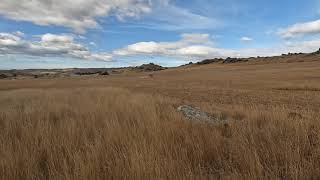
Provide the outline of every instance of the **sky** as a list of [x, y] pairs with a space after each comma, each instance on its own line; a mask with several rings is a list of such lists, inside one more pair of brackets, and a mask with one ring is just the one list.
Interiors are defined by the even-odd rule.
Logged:
[[151, 62], [170, 67], [210, 58], [272, 56], [292, 52], [312, 52], [320, 49], [320, 0], [192, 0], [69, 0], [1, 0], [0, 5], [0, 69], [58, 68], [91, 67], [114, 67], [135, 66]]

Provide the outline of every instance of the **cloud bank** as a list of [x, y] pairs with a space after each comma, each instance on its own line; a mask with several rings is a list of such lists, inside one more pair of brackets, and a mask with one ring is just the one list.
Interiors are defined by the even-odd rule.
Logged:
[[36, 40], [32, 41], [23, 39], [22, 33], [0, 33], [0, 55], [20, 55], [27, 56], [50, 57], [68, 57], [80, 59], [85, 59], [90, 60], [90, 59], [106, 61], [111, 61], [112, 57], [109, 53], [96, 53], [92, 52], [84, 45], [75, 41], [74, 37], [70, 35], [64, 35], [46, 34], [42, 35]]
[[[153, 41], [145, 42], [140, 42], [128, 45], [120, 49], [114, 50], [112, 54], [115, 56], [134, 56], [139, 55], [173, 57], [186, 60], [193, 59], [197, 59], [199, 60], [207, 58], [221, 58], [234, 57], [241, 58], [245, 57], [268, 56], [274, 56], [279, 55], [290, 52], [294, 53], [303, 52], [312, 52], [316, 50], [320, 47], [320, 39], [309, 41], [288, 41], [283, 44], [279, 44], [272, 47], [264, 48], [245, 48], [237, 49], [221, 48], [215, 47], [215, 44], [211, 38], [209, 34], [182, 34], [180, 40], [171, 42], [157, 42]], [[252, 38], [244, 37], [240, 39], [246, 42], [249, 42], [253, 40]]]
[[194, 48], [198, 45], [210, 45], [213, 43], [210, 38], [209, 34], [182, 34], [180, 40], [173, 42], [156, 42], [152, 41], [146, 42], [140, 42], [126, 46], [124, 48], [113, 51], [113, 54], [119, 56], [145, 55], [149, 55], [172, 56], [198, 56], [202, 54], [204, 52], [196, 52], [193, 50], [191, 50], [187, 53], [186, 54], [184, 48], [190, 48], [194, 47]]
[[23, 38], [24, 34], [21, 32], [16, 32], [14, 33], [0, 33], [0, 56], [9, 55], [16, 55], [42, 57], [42, 58], [51, 57], [66, 57], [85, 60], [99, 60], [107, 62], [127, 57], [146, 56], [155, 56], [168, 57], [182, 61], [188, 61], [193, 59], [200, 60], [208, 58], [220, 58], [235, 57], [240, 58], [245, 57], [268, 56], [272, 56], [279, 55], [283, 53], [293, 52], [312, 52], [316, 50], [320, 47], [320, 39], [309, 41], [288, 41], [284, 44], [275, 45], [274, 47], [266, 48], [254, 48], [232, 49], [215, 47], [215, 44], [209, 34], [201, 34], [197, 33], [189, 34], [181, 34], [180, 39], [176, 41], [168, 42], [155, 42], [157, 41], [139, 42], [128, 45], [122, 48], [114, 50], [111, 52], [93, 52], [85, 45], [78, 42], [74, 35], [62, 34], [44, 34], [39, 36], [35, 39], [27, 40]]
[[0, 7], [0, 14], [9, 19], [20, 21], [27, 21], [39, 25], [56, 25], [71, 28], [77, 32], [83, 33], [87, 29], [99, 26], [97, 19], [112, 14], [119, 18], [118, 19], [122, 20], [127, 17], [137, 17], [141, 14], [151, 12], [153, 6], [160, 5], [164, 5], [168, 3], [168, 0], [1, 0]]
[[278, 31], [278, 33], [281, 37], [286, 38], [293, 38], [298, 36], [301, 35], [313, 34], [320, 33], [320, 20], [315, 20], [317, 21], [313, 21], [301, 23], [297, 23], [286, 28], [283, 28]]

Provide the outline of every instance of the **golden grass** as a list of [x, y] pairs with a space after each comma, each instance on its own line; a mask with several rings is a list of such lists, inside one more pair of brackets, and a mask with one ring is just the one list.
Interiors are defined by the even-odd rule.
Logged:
[[[318, 179], [320, 175], [320, 90], [320, 61], [290, 63], [209, 65], [178, 68], [154, 73], [152, 78], [143, 73], [126, 74], [101, 78], [97, 77], [50, 79], [0, 81], [0, 179], [173, 179]], [[228, 125], [215, 126], [193, 123], [186, 120], [175, 109], [182, 104], [192, 104], [221, 118], [232, 119], [232, 123]]]
[[236, 119], [228, 126], [212, 126], [204, 124], [196, 124], [186, 121], [175, 109], [180, 102], [176, 99], [161, 96], [136, 93], [127, 90], [115, 88], [78, 88], [76, 89], [56, 89], [42, 90], [36, 89], [4, 91], [0, 93], [0, 179], [152, 179], [305, 179], [315, 179], [320, 176], [320, 152], [319, 135], [320, 129], [319, 114], [306, 112], [301, 112], [303, 117], [288, 117], [289, 110], [272, 108], [266, 111], [253, 106], [249, 108], [234, 104], [233, 109], [220, 110], [208, 105], [202, 108], [211, 109], [221, 116]]
[[294, 86], [292, 87], [287, 87], [273, 88], [276, 90], [291, 91], [320, 91], [320, 88], [306, 86], [300, 87]]

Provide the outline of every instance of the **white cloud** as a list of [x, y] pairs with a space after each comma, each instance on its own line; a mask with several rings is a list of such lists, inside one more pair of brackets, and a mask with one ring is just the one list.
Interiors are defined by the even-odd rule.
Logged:
[[253, 38], [244, 36], [245, 37], [241, 37], [240, 40], [243, 42], [249, 42], [253, 41]]
[[0, 33], [0, 54], [5, 55], [21, 55], [28, 56], [51, 57], [68, 57], [80, 59], [86, 59], [91, 60], [89, 59], [108, 61], [112, 61], [112, 55], [108, 53], [98, 53], [92, 52], [86, 47], [80, 43], [76, 42], [73, 36], [69, 35], [46, 34], [39, 36], [39, 40], [33, 41], [21, 39], [18, 35], [7, 33]]
[[208, 34], [191, 33], [190, 33], [185, 33], [181, 35], [182, 39], [183, 42], [194, 43], [207, 43], [211, 42], [210, 37], [210, 35]]
[[268, 56], [274, 56], [279, 55], [290, 52], [295, 53], [303, 52], [307, 53], [312, 52], [316, 50], [320, 47], [320, 39], [310, 41], [294, 42], [288, 42], [285, 44], [279, 44], [272, 47], [266, 48], [249, 48], [235, 49], [219, 48], [215, 47], [213, 42], [208, 34], [182, 34], [180, 40], [171, 42], [156, 42], [152, 41], [148, 42], [139, 42], [134, 44], [128, 45], [122, 49], [114, 50], [113, 53], [114, 56], [127, 56], [144, 55], [148, 55], [152, 56], [154, 55], [168, 57], [173, 57], [181, 59], [188, 60], [191, 58], [195, 58], [200, 60], [207, 58], [218, 58], [235, 57], [240, 58], [245, 57]]
[[268, 56], [274, 56], [290, 52], [294, 53], [303, 52], [312, 52], [316, 50], [320, 47], [320, 39], [317, 39], [309, 41], [288, 41], [284, 44], [279, 44], [269, 48], [234, 49], [222, 48], [216, 47], [209, 34], [181, 34], [180, 40], [169, 42], [157, 42], [153, 41], [145, 42], [139, 42], [125, 46], [124, 48], [114, 50], [113, 52], [102, 52], [98, 53], [90, 51], [86, 46], [78, 42], [77, 36], [66, 34], [46, 34], [38, 36], [30, 40], [24, 38], [14, 33], [0, 33], [0, 56], [7, 55], [14, 55], [38, 57], [44, 58], [48, 57], [71, 58], [89, 60], [94, 60], [111, 61], [115, 57], [120, 59], [124, 57], [144, 55], [151, 56], [169, 57], [178, 60], [190, 60], [190, 58], [200, 60], [208, 58], [245, 57]]
[[294, 53], [299, 52], [310, 53], [315, 51], [319, 49], [320, 45], [320, 39], [316, 39], [312, 40], [297, 42], [296, 41], [290, 42], [290, 41], [288, 42], [284, 45], [287, 51], [288, 52], [292, 52]]
[[185, 48], [194, 45], [209, 45], [213, 44], [213, 43], [210, 38], [209, 34], [199, 34], [193, 33], [195, 34], [182, 34], [180, 40], [173, 42], [156, 42], [152, 41], [148, 42], [140, 42], [133, 44], [127, 46], [121, 49], [115, 50], [112, 54], [119, 56], [141, 55], [167, 55], [176, 56], [179, 48]]
[[191, 57], [208, 58], [223, 57], [233, 56], [237, 55], [235, 54], [236, 52], [232, 50], [221, 49], [207, 46], [197, 45], [193, 45], [195, 46], [190, 46], [177, 49], [176, 55], [180, 56]]
[[94, 28], [98, 26], [97, 18], [106, 16], [112, 13], [122, 21], [125, 17], [137, 17], [141, 14], [150, 12], [153, 6], [159, 4], [167, 4], [169, 0], [1, 0], [0, 7], [0, 14], [7, 18], [19, 21], [26, 21], [34, 23], [38, 25], [53, 25], [62, 26], [74, 29], [75, 31], [83, 33], [87, 28]]
[[8, 33], [0, 33], [0, 45], [7, 46], [9, 47], [12, 46], [18, 45], [20, 40], [21, 40], [21, 38], [15, 35]]
[[12, 33], [18, 36], [23, 37], [25, 34], [24, 33], [20, 31], [15, 31], [17, 32]]
[[154, 55], [175, 57], [183, 59], [194, 58], [206, 58], [225, 57], [234, 56], [232, 57], [238, 56], [238, 52], [234, 50], [224, 49], [213, 47], [214, 43], [211, 39], [209, 34], [181, 34], [181, 39], [177, 41], [171, 42], [156, 42], [152, 41], [148, 42], [140, 42], [126, 46], [124, 48], [113, 51], [114, 56], [123, 56], [146, 55]]
[[295, 24], [286, 28], [280, 29], [278, 32], [279, 35], [284, 38], [292, 38], [300, 35], [311, 34], [320, 33], [320, 20], [315, 20], [317, 21], [312, 21], [308, 22], [300, 23]]
[[72, 43], [74, 40], [75, 39], [71, 36], [63, 35], [47, 34], [45, 34], [41, 36], [41, 42], [46, 43]]

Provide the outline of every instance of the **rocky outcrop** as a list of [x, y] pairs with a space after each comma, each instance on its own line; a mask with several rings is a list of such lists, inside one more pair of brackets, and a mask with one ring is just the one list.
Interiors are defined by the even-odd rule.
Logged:
[[137, 69], [143, 71], [159, 71], [167, 69], [168, 68], [165, 68], [159, 65], [157, 65], [153, 63], [148, 63], [150, 64], [144, 64], [140, 66], [138, 66], [134, 69]]
[[5, 79], [9, 77], [5, 74], [0, 74], [0, 79]]
[[111, 74], [107, 71], [103, 71], [99, 73], [99, 75], [104, 76], [110, 75]]
[[224, 61], [222, 58], [218, 58], [214, 59], [206, 59], [202, 61], [196, 63], [199, 65], [202, 65], [216, 63]]
[[226, 58], [223, 62], [224, 64], [231, 63], [243, 62], [247, 62], [249, 60], [242, 58], [231, 58], [230, 57]]
[[202, 61], [195, 63], [198, 65], [203, 65], [217, 63], [221, 63], [225, 64], [232, 63], [242, 62], [246, 62], [249, 60], [245, 58], [233, 58], [229, 57], [225, 59], [220, 58], [210, 59], [206, 59]]
[[228, 120], [219, 119], [219, 118], [215, 116], [203, 111], [199, 108], [188, 105], [183, 105], [179, 107], [178, 108], [177, 110], [183, 114], [185, 118], [191, 121], [195, 122], [206, 123], [210, 123], [218, 125], [221, 124], [227, 124], [228, 122]]

